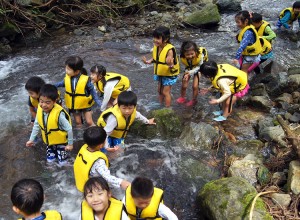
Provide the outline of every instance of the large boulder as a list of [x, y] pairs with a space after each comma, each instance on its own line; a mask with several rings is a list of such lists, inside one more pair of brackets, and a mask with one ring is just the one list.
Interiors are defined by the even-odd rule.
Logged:
[[225, 12], [234, 12], [242, 10], [241, 4], [242, 0], [215, 0], [214, 2], [218, 7], [220, 11], [220, 12], [224, 13]]
[[288, 78], [288, 84], [291, 89], [291, 90], [296, 91], [294, 90], [299, 90], [300, 86], [300, 74], [296, 74], [294, 75], [290, 75]]
[[[197, 200], [200, 211], [204, 218], [212, 220], [221, 220], [248, 219], [252, 200], [257, 195], [255, 188], [244, 179], [240, 177], [230, 177], [216, 180], [205, 184], [198, 194]], [[253, 219], [260, 220], [269, 220], [273, 219], [267, 211], [264, 203], [262, 199], [258, 198], [255, 204], [255, 207], [253, 213]]]
[[185, 18], [184, 17], [183, 23], [195, 27], [199, 27], [212, 25], [216, 25], [220, 22], [221, 18], [220, 13], [219, 15], [218, 7], [214, 4], [208, 3], [210, 4], [208, 4], [200, 10], [194, 12], [190, 15]]
[[270, 97], [264, 96], [252, 96], [249, 101], [249, 105], [250, 105], [257, 108], [258, 109], [263, 110], [261, 111], [269, 112], [273, 106], [272, 101], [268, 98]]

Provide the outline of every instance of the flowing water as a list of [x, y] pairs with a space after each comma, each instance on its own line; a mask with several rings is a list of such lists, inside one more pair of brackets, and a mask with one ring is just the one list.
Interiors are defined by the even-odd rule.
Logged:
[[[18, 217], [11, 211], [10, 191], [13, 184], [21, 178], [34, 178], [40, 181], [44, 187], [46, 197], [43, 209], [55, 209], [60, 210], [66, 220], [78, 219], [80, 202], [82, 197], [75, 187], [73, 176], [72, 162], [82, 144], [82, 131], [75, 130], [75, 148], [71, 154], [70, 165], [63, 167], [53, 164], [47, 164], [45, 160], [45, 148], [40, 139], [36, 146], [30, 149], [24, 146], [31, 133], [30, 119], [27, 104], [28, 97], [24, 87], [27, 80], [33, 76], [39, 76], [49, 83], [54, 83], [64, 78], [64, 61], [66, 57], [75, 54], [82, 57], [88, 70], [94, 64], [103, 64], [109, 71], [114, 71], [126, 75], [131, 79], [132, 87], [138, 96], [138, 107], [143, 113], [162, 107], [157, 103], [156, 84], [152, 78], [152, 66], [147, 66], [142, 63], [140, 58], [145, 55], [149, 57], [152, 46], [151, 37], [139, 37], [123, 39], [111, 39], [104, 41], [99, 37], [91, 35], [82, 37], [63, 35], [40, 43], [34, 47], [23, 49], [5, 60], [0, 61], [0, 107], [1, 111], [0, 124], [0, 167], [1, 185], [0, 219], [14, 219]], [[208, 162], [214, 159], [215, 151], [200, 150], [195, 153], [184, 149], [176, 139], [170, 139], [166, 140], [159, 137], [149, 140], [131, 134], [126, 138], [127, 149], [119, 155], [111, 157], [111, 172], [117, 176], [131, 181], [137, 175], [147, 176], [153, 180], [155, 185], [165, 190], [164, 202], [178, 215], [179, 219], [199, 219], [195, 205], [195, 198], [198, 190], [207, 182], [220, 176], [220, 170]], [[220, 62], [231, 62], [238, 46], [234, 39], [236, 28], [234, 21], [234, 14], [224, 14], [218, 30], [204, 31], [199, 29], [178, 31], [171, 42], [179, 49], [183, 40], [189, 38], [208, 49], [210, 58]], [[276, 60], [284, 70], [291, 65], [297, 64], [300, 55], [296, 43], [290, 42], [284, 36], [280, 36], [275, 45]], [[271, 23], [275, 24], [277, 15], [281, 9], [291, 5], [293, 1], [278, 1], [256, 0], [243, 2], [244, 9], [250, 9], [264, 14]], [[195, 108], [186, 108], [173, 103], [173, 109], [180, 115], [192, 115], [192, 121], [204, 121], [217, 125], [211, 121], [211, 110], [216, 108], [208, 105], [208, 97], [199, 97], [198, 104]], [[255, 132], [246, 124], [228, 124], [239, 140], [255, 138]], [[179, 96], [181, 83], [177, 82], [172, 91], [174, 100]], [[123, 192], [115, 189], [114, 195], [119, 198], [123, 197]], [[203, 80], [200, 84], [201, 87], [208, 86], [208, 82]], [[97, 109], [94, 114], [95, 120], [100, 115]]]

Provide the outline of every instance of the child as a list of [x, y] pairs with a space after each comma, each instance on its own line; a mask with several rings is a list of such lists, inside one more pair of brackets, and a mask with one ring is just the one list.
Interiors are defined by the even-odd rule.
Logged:
[[257, 13], [253, 13], [252, 16], [252, 23], [256, 30], [257, 30], [258, 36], [259, 36], [267, 40], [271, 43], [276, 37], [276, 36], [275, 32], [271, 29], [270, 24], [266, 21], [262, 20], [262, 15]]
[[13, 206], [13, 210], [16, 214], [24, 216], [22, 219], [40, 220], [44, 219], [57, 220], [61, 220], [62, 218], [61, 214], [54, 210], [49, 210], [42, 212], [40, 211], [44, 201], [44, 193], [42, 185], [37, 181], [33, 179], [21, 179], [13, 185], [11, 193], [11, 199]]
[[106, 138], [106, 133], [104, 129], [100, 127], [94, 126], [86, 129], [84, 132], [83, 138], [86, 144], [82, 146], [74, 162], [74, 173], [76, 186], [79, 191], [83, 192], [85, 184], [89, 177], [93, 177], [102, 176], [112, 187], [116, 188], [120, 187], [125, 190], [130, 184], [128, 181], [115, 177], [111, 175], [109, 169], [108, 170], [109, 164], [108, 159], [105, 154], [99, 151], [104, 145]]
[[55, 103], [58, 97], [58, 93], [57, 89], [54, 85], [46, 84], [40, 89], [39, 104], [36, 119], [35, 119], [31, 135], [29, 140], [26, 144], [27, 147], [32, 147], [34, 144], [34, 140], [37, 135], [40, 128], [42, 134], [42, 138], [44, 142], [47, 146], [47, 162], [53, 162], [57, 158], [60, 165], [65, 164], [67, 159], [68, 155], [66, 151], [71, 151], [73, 148], [73, 135], [70, 117], [69, 114], [59, 105]]
[[239, 49], [238, 49], [234, 60], [233, 61], [234, 65], [242, 67], [240, 69], [245, 72], [249, 72], [248, 68], [253, 65], [255, 65], [255, 67], [259, 65], [260, 58], [260, 54], [262, 49], [261, 46], [257, 32], [254, 27], [254, 26], [251, 25], [250, 13], [247, 11], [241, 11], [235, 16], [235, 20], [237, 25], [241, 30], [237, 36], [237, 40], [240, 45]]
[[92, 177], [85, 183], [84, 188], [84, 200], [81, 205], [81, 214], [79, 219], [82, 220], [129, 220], [126, 210], [122, 202], [111, 197], [111, 194], [109, 186], [106, 180], [100, 176], [98, 177]]
[[82, 120], [82, 114], [84, 115], [87, 125], [90, 126], [94, 125], [92, 118], [92, 113], [91, 108], [95, 101], [100, 108], [101, 102], [95, 90], [93, 85], [90, 80], [85, 69], [83, 66], [83, 61], [80, 57], [76, 56], [68, 57], [65, 63], [66, 67], [66, 75], [63, 81], [59, 82], [54, 85], [57, 87], [65, 87], [65, 104], [69, 111], [69, 112], [73, 114], [77, 127], [81, 127], [83, 123]]
[[[197, 103], [197, 99], [199, 87], [199, 82], [200, 76], [199, 71], [200, 67], [203, 62], [204, 61], [208, 61], [208, 56], [207, 51], [205, 48], [196, 46], [196, 43], [189, 41], [184, 41], [181, 47], [181, 54], [180, 52], [181, 61], [185, 66], [185, 72], [183, 78], [182, 77], [181, 97], [177, 99], [178, 103], [182, 104], [186, 102], [186, 106], [192, 106], [196, 104]], [[186, 91], [189, 81], [192, 76], [193, 78], [193, 98], [191, 101], [187, 102], [186, 98]]]
[[119, 149], [119, 145], [123, 144], [124, 140], [131, 125], [135, 119], [141, 120], [144, 124], [157, 124], [154, 122], [154, 118], [148, 120], [147, 118], [142, 115], [136, 110], [137, 100], [137, 96], [131, 91], [123, 91], [118, 97], [118, 104], [108, 109], [101, 114], [98, 120], [97, 125], [103, 127], [106, 132], [108, 137], [105, 148], [109, 151], [115, 151]]
[[150, 179], [142, 177], [136, 177], [132, 182], [131, 186], [126, 189], [125, 196], [122, 201], [125, 205], [129, 216], [131, 220], [140, 219], [160, 219], [162, 218], [168, 220], [178, 220], [177, 216], [166, 206], [162, 203], [163, 195], [163, 190], [158, 188], [154, 187], [152, 182]]
[[230, 115], [232, 110], [232, 106], [235, 102], [237, 98], [243, 97], [248, 91], [250, 87], [249, 88], [247, 77], [247, 73], [238, 69], [235, 67], [228, 64], [222, 64], [218, 65], [213, 61], [209, 61], [203, 63], [200, 68], [201, 74], [208, 78], [212, 81], [212, 86], [220, 91], [223, 95], [218, 99], [212, 99], [208, 102], [211, 104], [217, 104], [222, 103], [222, 111], [213, 112], [214, 115], [219, 116], [213, 119], [216, 121], [224, 121]]
[[25, 85], [25, 89], [26, 89], [29, 95], [28, 103], [31, 116], [31, 123], [33, 124], [35, 120], [36, 116], [36, 111], [38, 107], [39, 100], [38, 100], [41, 87], [45, 84], [45, 82], [42, 78], [35, 76], [30, 78], [29, 78]]
[[153, 39], [154, 45], [153, 50], [152, 59], [148, 60], [144, 56], [142, 59], [145, 64], [154, 63], [154, 80], [158, 82], [158, 86], [159, 100], [162, 104], [164, 99], [165, 103], [165, 107], [170, 107], [171, 103], [171, 89], [172, 85], [176, 83], [179, 72], [179, 64], [178, 59], [175, 48], [170, 42], [170, 31], [168, 27], [160, 26], [154, 30], [153, 35]]
[[290, 30], [292, 29], [292, 25], [295, 20], [298, 20], [299, 26], [300, 28], [300, 1], [295, 1], [292, 8], [285, 8], [285, 9], [281, 11], [278, 21], [276, 25], [278, 29], [282, 29], [281, 28], [282, 25], [285, 29]]
[[107, 107], [111, 107], [115, 103], [118, 96], [122, 91], [129, 91], [131, 90], [130, 83], [129, 79], [125, 76], [117, 73], [108, 72], [107, 74], [105, 67], [101, 65], [96, 65], [91, 68], [91, 72], [90, 76], [92, 83], [94, 83], [96, 87], [100, 92], [104, 94], [104, 96], [101, 107], [101, 111], [103, 111], [107, 109]]

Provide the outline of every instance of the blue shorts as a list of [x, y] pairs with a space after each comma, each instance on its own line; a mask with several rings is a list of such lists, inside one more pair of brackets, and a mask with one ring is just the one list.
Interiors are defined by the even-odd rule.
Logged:
[[177, 80], [178, 76], [162, 76], [154, 75], [154, 80], [157, 81], [162, 82], [160, 83], [164, 86], [170, 86], [175, 84]]
[[242, 63], [245, 64], [251, 64], [256, 62], [260, 62], [260, 59], [261, 55], [257, 55], [253, 56], [243, 55]]
[[121, 147], [120, 145], [124, 143], [124, 138], [118, 138], [110, 137], [110, 135], [107, 139], [110, 147], [113, 148], [114, 146], [118, 146], [119, 145]]
[[54, 162], [57, 158], [59, 164], [65, 164], [67, 160], [68, 156], [68, 154], [65, 150], [65, 146], [63, 145], [50, 145], [52, 146], [47, 146], [47, 162]]

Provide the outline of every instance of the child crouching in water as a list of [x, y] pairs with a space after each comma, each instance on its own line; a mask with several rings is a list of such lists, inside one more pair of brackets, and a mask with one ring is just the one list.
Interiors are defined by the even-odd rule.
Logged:
[[237, 98], [241, 98], [247, 93], [250, 88], [248, 84], [247, 73], [244, 72], [231, 65], [227, 64], [223, 64], [217, 65], [217, 63], [213, 61], [209, 61], [203, 63], [200, 68], [200, 71], [203, 76], [210, 79], [213, 87], [219, 90], [223, 95], [218, 99], [212, 99], [208, 102], [211, 104], [217, 104], [222, 103], [222, 111], [213, 112], [214, 115], [219, 117], [217, 117], [212, 120], [218, 121], [222, 121], [226, 120], [231, 113], [233, 104], [235, 103]]
[[85, 183], [84, 188], [84, 200], [81, 205], [81, 214], [79, 219], [82, 220], [129, 220], [126, 210], [122, 202], [113, 198], [112, 198], [110, 189], [108, 184], [105, 179], [101, 177], [92, 177]]
[[[199, 72], [201, 64], [204, 62], [202, 61], [208, 61], [208, 56], [207, 51], [206, 49], [202, 47], [198, 47], [195, 42], [189, 41], [184, 41], [181, 47], [180, 58], [181, 56], [181, 61], [185, 66], [185, 70], [183, 78], [182, 77], [181, 97], [177, 99], [177, 102], [181, 104], [186, 103], [186, 106], [192, 106], [196, 104], [198, 95], [200, 74]], [[193, 99], [187, 102], [186, 95], [186, 91], [189, 81], [192, 76], [193, 78]]]

